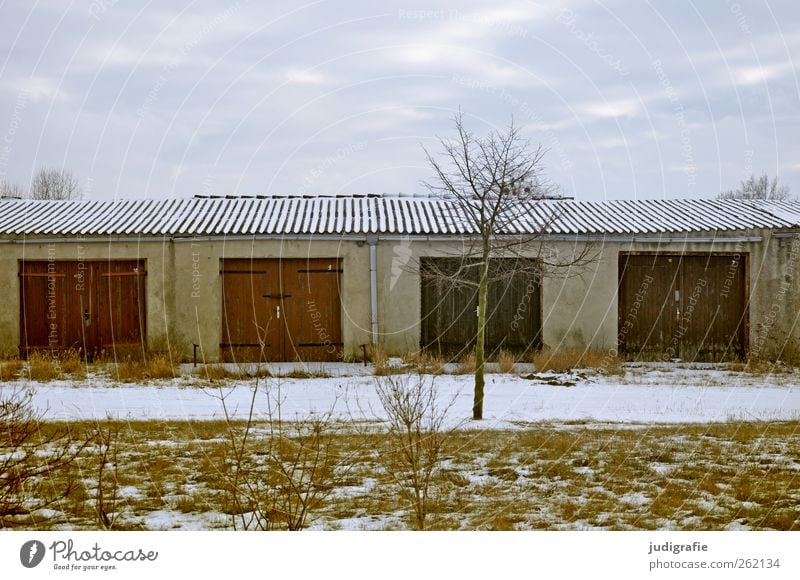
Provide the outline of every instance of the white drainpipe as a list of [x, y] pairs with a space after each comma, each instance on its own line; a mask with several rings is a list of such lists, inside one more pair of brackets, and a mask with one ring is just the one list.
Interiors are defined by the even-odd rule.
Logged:
[[375, 235], [369, 235], [365, 238], [369, 246], [370, 287], [371, 323], [371, 341], [373, 345], [378, 345], [378, 308], [377, 285], [377, 247], [378, 237]]

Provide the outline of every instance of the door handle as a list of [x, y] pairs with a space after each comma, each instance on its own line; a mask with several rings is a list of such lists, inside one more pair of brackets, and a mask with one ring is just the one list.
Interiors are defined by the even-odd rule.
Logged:
[[280, 308], [279, 304], [276, 308], [277, 318], [278, 319], [280, 319]]

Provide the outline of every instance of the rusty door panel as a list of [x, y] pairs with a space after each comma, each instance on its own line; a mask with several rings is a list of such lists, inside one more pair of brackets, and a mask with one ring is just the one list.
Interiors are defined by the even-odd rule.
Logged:
[[679, 304], [676, 300], [676, 292], [679, 287], [678, 283], [680, 256], [636, 255], [625, 255], [620, 258], [620, 275], [618, 333], [621, 350], [638, 359], [673, 358], [679, 354], [674, 351], [677, 343], [675, 334], [677, 314]]
[[622, 254], [619, 261], [620, 271], [618, 329], [619, 349], [629, 358], [644, 360], [667, 360], [676, 358], [693, 361], [741, 358], [745, 356], [747, 315], [745, 280], [745, 259], [726, 255], [708, 254], [673, 255], [669, 254], [631, 255]]
[[684, 333], [682, 358], [688, 360], [723, 360], [733, 358], [743, 358], [745, 353], [745, 292], [744, 261], [740, 256], [686, 256], [683, 262], [682, 290], [683, 296], [681, 317], [679, 321], [679, 332]]
[[93, 264], [91, 282], [95, 289], [96, 305], [93, 312], [89, 313], [89, 327], [93, 328], [94, 339], [101, 350], [107, 351], [122, 346], [138, 346], [144, 349], [144, 320], [145, 272], [143, 263], [139, 261], [113, 261]]
[[255, 361], [287, 361], [298, 360], [315, 361], [338, 360], [341, 352], [341, 302], [339, 294], [341, 259], [226, 259], [222, 261], [221, 277], [222, 281], [223, 339], [221, 346], [224, 360]]
[[121, 345], [143, 345], [145, 335], [145, 269], [143, 260], [122, 261], [20, 261], [20, 351], [23, 356], [34, 350], [58, 350], [73, 349], [85, 356], [93, 357], [105, 349]]
[[242, 259], [225, 259], [222, 263], [221, 277], [222, 291], [222, 315], [223, 331], [221, 348], [224, 360], [233, 361], [265, 362], [273, 360], [280, 360], [280, 335], [275, 314], [276, 306], [267, 296], [275, 295], [275, 289], [279, 287], [279, 275], [271, 261]]
[[287, 360], [314, 361], [334, 361], [339, 359], [342, 346], [341, 330], [340, 285], [341, 259], [283, 260], [283, 290], [286, 296], [283, 300], [285, 311], [284, 321], [286, 329], [285, 342], [285, 356]]

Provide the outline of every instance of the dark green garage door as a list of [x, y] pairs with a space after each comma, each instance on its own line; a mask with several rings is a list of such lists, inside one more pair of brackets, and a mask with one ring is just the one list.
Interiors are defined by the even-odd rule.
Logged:
[[[480, 269], [458, 258], [423, 258], [421, 265], [421, 347], [447, 355], [452, 355], [473, 348], [477, 331], [477, 308], [478, 300], [477, 285]], [[491, 353], [502, 349], [521, 351], [541, 347], [541, 310], [540, 287], [534, 260], [497, 259], [490, 266], [490, 282], [488, 294], [486, 340], [487, 351]], [[460, 284], [445, 280], [444, 276], [461, 279], [464, 283]]]

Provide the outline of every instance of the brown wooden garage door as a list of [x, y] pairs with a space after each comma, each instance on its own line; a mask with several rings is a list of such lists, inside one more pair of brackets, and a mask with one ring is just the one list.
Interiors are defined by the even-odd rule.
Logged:
[[708, 361], [742, 358], [746, 355], [747, 338], [746, 256], [718, 254], [709, 255], [621, 254], [619, 261], [620, 282], [619, 291], [618, 339], [620, 351], [629, 358], [645, 360], [665, 360], [678, 358], [684, 360]]
[[[421, 265], [421, 347], [446, 355], [452, 355], [474, 347], [477, 330], [477, 288], [436, 282], [439, 276], [432, 276], [425, 273], [434, 270], [439, 274], [454, 274], [461, 270], [464, 277], [476, 285], [479, 273], [477, 268], [464, 268], [464, 261], [459, 258], [424, 258]], [[487, 300], [486, 348], [489, 353], [496, 352], [501, 348], [516, 351], [541, 348], [541, 317], [540, 286], [535, 271], [535, 262], [527, 260], [525, 264], [519, 264], [519, 260], [509, 260], [503, 264], [499, 258], [490, 265], [490, 281]]]
[[222, 297], [222, 341], [220, 345], [224, 361], [334, 361], [340, 357], [342, 344], [341, 334], [340, 277], [342, 264], [340, 258], [326, 259], [224, 259], [221, 263]]
[[24, 357], [32, 350], [60, 350], [73, 349], [93, 357], [118, 346], [143, 346], [145, 341], [145, 264], [141, 259], [120, 261], [21, 261], [19, 269], [20, 283], [20, 352]]

